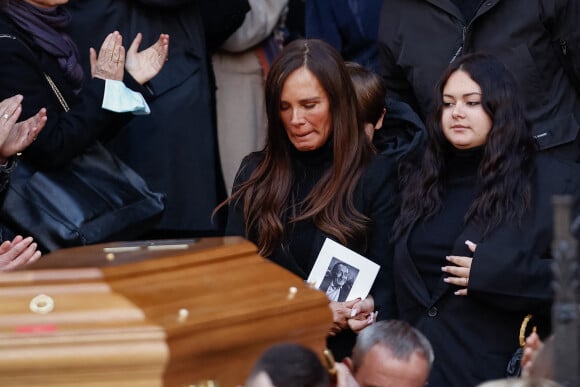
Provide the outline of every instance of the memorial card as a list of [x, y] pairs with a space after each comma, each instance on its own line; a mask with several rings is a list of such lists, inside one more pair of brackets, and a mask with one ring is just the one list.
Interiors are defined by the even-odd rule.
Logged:
[[311, 272], [308, 277], [307, 282], [314, 285], [315, 288], [325, 292], [329, 299], [332, 301], [344, 302], [358, 298], [364, 299], [368, 294], [378, 273], [380, 266], [370, 260], [348, 248], [328, 238], [324, 242]]

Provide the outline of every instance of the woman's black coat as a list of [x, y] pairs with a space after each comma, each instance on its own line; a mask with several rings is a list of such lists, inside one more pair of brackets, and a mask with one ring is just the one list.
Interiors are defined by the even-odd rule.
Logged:
[[443, 282], [443, 272], [437, 289], [430, 295], [407, 247], [408, 233], [396, 243], [394, 267], [396, 298], [400, 318], [411, 323], [426, 335], [434, 347], [435, 361], [429, 382], [430, 387], [474, 386], [485, 380], [505, 377], [506, 367], [511, 356], [518, 346], [519, 329], [524, 316], [529, 313], [535, 316], [533, 322], [540, 331], [549, 331], [550, 310], [553, 294], [552, 285], [550, 245], [552, 240], [552, 212], [551, 199], [554, 194], [570, 194], [577, 195], [580, 189], [580, 167], [544, 157], [536, 159], [536, 173], [533, 180], [533, 206], [523, 220], [521, 228], [515, 225], [502, 225], [484, 239], [475, 225], [469, 223], [456, 240], [450, 255], [472, 256], [465, 244], [466, 239], [477, 244], [472, 263], [467, 296], [453, 295], [458, 288]]

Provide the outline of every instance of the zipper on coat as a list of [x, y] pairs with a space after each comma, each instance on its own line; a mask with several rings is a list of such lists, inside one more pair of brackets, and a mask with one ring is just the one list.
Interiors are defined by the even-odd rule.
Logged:
[[469, 27], [464, 25], [462, 29], [462, 43], [456, 51], [449, 63], [452, 63], [462, 54], [464, 46], [465, 46], [466, 42], [466, 38]]

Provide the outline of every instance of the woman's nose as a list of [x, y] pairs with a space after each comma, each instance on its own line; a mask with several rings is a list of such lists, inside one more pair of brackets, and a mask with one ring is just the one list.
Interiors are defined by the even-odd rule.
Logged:
[[292, 113], [291, 122], [293, 125], [297, 125], [303, 122], [303, 115], [300, 109], [293, 109]]
[[455, 104], [452, 111], [452, 115], [455, 117], [463, 117], [464, 115], [463, 109], [463, 104], [460, 102], [459, 102]]

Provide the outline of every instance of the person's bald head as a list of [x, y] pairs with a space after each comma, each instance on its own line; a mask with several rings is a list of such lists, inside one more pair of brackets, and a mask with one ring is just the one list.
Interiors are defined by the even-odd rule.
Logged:
[[357, 339], [356, 345], [353, 350], [352, 365], [354, 377], [361, 386], [402, 387], [421, 387], [426, 385], [434, 357], [432, 347], [423, 334], [405, 322], [393, 320], [378, 322], [362, 330]]

